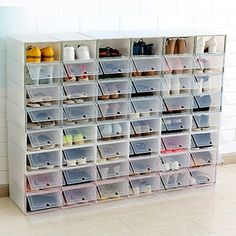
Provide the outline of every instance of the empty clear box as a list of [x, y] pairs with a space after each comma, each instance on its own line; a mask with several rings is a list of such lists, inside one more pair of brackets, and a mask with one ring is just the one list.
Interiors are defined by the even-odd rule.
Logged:
[[201, 166], [215, 164], [217, 160], [218, 154], [216, 149], [212, 149], [210, 150], [202, 150], [192, 151], [191, 154], [193, 161], [195, 166]]

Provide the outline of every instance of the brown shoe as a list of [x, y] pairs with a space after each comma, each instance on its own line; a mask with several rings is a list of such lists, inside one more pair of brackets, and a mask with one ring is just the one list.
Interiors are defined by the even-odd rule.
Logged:
[[178, 38], [176, 41], [176, 48], [177, 52], [175, 53], [179, 54], [182, 54], [186, 52], [186, 42], [184, 38]]
[[166, 39], [166, 41], [165, 54], [174, 54], [176, 42], [176, 39], [174, 38], [170, 38]]

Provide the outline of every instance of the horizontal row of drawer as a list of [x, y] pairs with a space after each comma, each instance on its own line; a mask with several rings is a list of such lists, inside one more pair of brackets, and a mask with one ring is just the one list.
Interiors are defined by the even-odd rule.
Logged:
[[142, 77], [126, 78], [112, 79], [100, 80], [96, 82], [92, 81], [65, 83], [63, 85], [55, 84], [27, 85], [26, 88], [29, 98], [31, 102], [54, 101], [65, 99], [79, 98], [84, 100], [98, 96], [118, 95], [116, 97], [123, 95], [131, 94], [133, 95], [147, 93], [157, 94], [161, 92], [165, 95], [166, 93], [170, 92], [174, 94], [183, 93], [202, 93], [203, 91], [208, 92], [221, 92], [223, 74], [198, 74], [194, 76], [190, 75], [169, 75], [162, 78], [157, 76], [153, 77]]
[[[61, 178], [61, 172], [57, 170], [52, 170], [54, 168], [60, 168], [62, 162], [67, 164], [66, 160], [62, 161], [59, 153], [55, 155], [50, 154], [50, 156], [36, 155], [28, 155], [28, 164], [31, 170], [37, 170], [41, 168], [50, 168], [51, 170], [42, 172], [28, 172], [28, 186], [29, 190], [37, 190], [65, 185], [79, 184], [96, 180], [103, 179], [115, 178], [130, 175], [134, 175], [145, 174], [159, 171], [163, 172], [174, 171], [185, 168], [197, 166], [201, 166], [215, 164], [217, 159], [218, 154], [215, 149], [210, 149], [208, 150], [179, 153], [168, 155], [155, 156], [155, 155], [138, 158], [134, 158], [129, 160], [122, 160], [106, 162], [95, 165], [91, 164], [76, 166], [76, 162], [69, 166], [63, 168], [62, 170], [64, 178]], [[71, 159], [69, 164], [72, 164]]]
[[101, 201], [129, 196], [137, 196], [141, 194], [150, 194], [159, 190], [171, 189], [181, 187], [192, 186], [202, 184], [209, 184], [215, 182], [215, 166], [210, 166], [206, 167], [194, 168], [184, 170], [180, 170], [173, 173], [168, 173], [154, 174], [135, 177], [130, 177], [129, 180], [125, 178], [97, 182], [96, 185], [92, 183], [75, 186], [65, 187], [62, 188], [62, 192], [56, 189], [48, 192], [36, 193], [28, 193], [27, 195], [28, 211], [35, 211], [66, 205], [81, 204], [98, 201]]
[[167, 71], [185, 69], [209, 69], [213, 68], [222, 70], [224, 66], [224, 54], [207, 54], [199, 56], [198, 58], [192, 55], [185, 54], [187, 55], [175, 55], [134, 57], [131, 59], [125, 56], [114, 58], [104, 58], [96, 60], [92, 59], [85, 61], [79, 61], [64, 63], [64, 67], [61, 62], [45, 63], [27, 63], [29, 74], [32, 80], [59, 78], [65, 77], [68, 75], [70, 77], [77, 76], [106, 74], [129, 73], [135, 71], [143, 72], [148, 71]]

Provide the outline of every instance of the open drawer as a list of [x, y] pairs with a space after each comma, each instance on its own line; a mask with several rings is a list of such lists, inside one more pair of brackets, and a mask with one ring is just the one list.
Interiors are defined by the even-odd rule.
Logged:
[[106, 200], [115, 198], [119, 198], [127, 196], [129, 191], [128, 186], [128, 181], [125, 179], [113, 179], [115, 180], [111, 180], [103, 182], [98, 182], [97, 184], [98, 196], [98, 200]]
[[189, 185], [190, 185], [190, 176], [188, 171], [186, 170], [178, 170], [180, 171], [170, 172], [162, 172], [160, 176], [161, 178], [162, 184], [163, 182], [163, 187], [166, 189], [168, 189], [180, 187], [185, 187]]
[[162, 171], [167, 171], [171, 170], [173, 171], [178, 170], [182, 168], [185, 168], [190, 167], [191, 162], [191, 158], [189, 153], [182, 153], [178, 154], [172, 155], [167, 155], [161, 156], [162, 166]]
[[160, 120], [157, 118], [151, 118], [153, 119], [139, 120], [131, 121], [131, 125], [133, 129], [134, 133], [133, 134], [141, 135], [142, 134], [155, 133], [159, 133], [160, 131]]
[[130, 160], [130, 165], [132, 172], [130, 173], [137, 174], [142, 174], [154, 172], [158, 171], [158, 158], [156, 157], [147, 157], [143, 158], [134, 158]]
[[89, 125], [91, 126], [79, 126], [71, 128], [64, 128], [64, 139], [63, 144], [64, 146], [81, 145], [94, 142], [96, 137], [96, 127], [93, 125]]
[[91, 98], [97, 96], [97, 87], [95, 83], [93, 82], [81, 82], [79, 83], [64, 83], [63, 87], [64, 87], [65, 92], [66, 96], [68, 99], [75, 98]]
[[65, 160], [65, 164], [72, 167], [78, 165], [84, 165], [95, 161], [96, 150], [94, 146], [86, 146], [88, 147], [72, 148], [63, 150], [63, 152]]
[[[225, 58], [224, 54], [203, 54], [199, 56], [198, 59], [203, 70], [204, 69], [210, 69], [214, 71], [212, 72], [221, 72], [224, 66], [224, 62]], [[209, 70], [208, 71], [209, 73]]]
[[32, 122], [41, 122], [54, 121], [58, 121], [63, 120], [64, 117], [63, 112], [63, 108], [61, 107], [54, 107], [50, 108], [50, 107], [48, 108], [41, 108], [27, 109], [27, 112]]
[[213, 149], [209, 150], [205, 150], [193, 151], [191, 153], [192, 158], [194, 162], [195, 166], [202, 166], [206, 165], [215, 164], [217, 160], [217, 156], [218, 156], [217, 150]]
[[102, 68], [104, 74], [109, 74], [126, 73], [130, 73], [130, 72], [134, 71], [134, 66], [132, 62], [128, 57], [121, 56], [123, 57], [105, 58], [100, 58], [99, 61]]
[[103, 179], [113, 178], [118, 177], [125, 176], [129, 175], [129, 167], [127, 161], [119, 161], [115, 162], [114, 162], [106, 164], [97, 164], [98, 173], [100, 178]]
[[194, 56], [186, 54], [182, 54], [184, 55], [165, 55], [165, 58], [170, 69], [172, 70], [176, 70], [193, 69], [198, 69], [200, 68], [200, 64], [198, 62], [197, 58], [194, 57]]
[[191, 117], [187, 115], [179, 115], [177, 116], [167, 116], [162, 118], [162, 122], [164, 129], [163, 128], [162, 132], [170, 132], [183, 131], [190, 130], [190, 125]]
[[66, 77], [66, 73], [62, 64], [63, 63], [57, 62], [43, 62], [41, 63], [26, 63], [31, 79], [34, 80], [51, 79], [62, 78]]
[[38, 102], [51, 101], [55, 101], [60, 100], [63, 98], [62, 87], [59, 85], [29, 85], [25, 87], [28, 93], [30, 101], [33, 102]]
[[98, 150], [102, 159], [110, 159], [123, 158], [128, 156], [128, 142], [126, 141], [122, 142], [114, 142], [107, 144], [99, 144], [98, 146]]
[[193, 144], [192, 148], [203, 148], [210, 147], [218, 145], [219, 139], [219, 133], [217, 132], [203, 132], [201, 133], [193, 133], [192, 136]]
[[165, 150], [175, 152], [183, 151], [188, 149], [189, 145], [190, 139], [189, 135], [175, 135], [177, 136], [171, 135], [173, 136], [163, 136], [161, 139], [164, 146]]
[[106, 139], [109, 138], [116, 138], [129, 135], [128, 134], [129, 128], [129, 122], [125, 121], [116, 121], [118, 122], [104, 123], [98, 123], [97, 128], [98, 126], [98, 133], [102, 134], [100, 138]]
[[213, 183], [215, 182], [216, 174], [216, 170], [215, 166], [206, 166], [204, 167], [190, 168], [190, 174], [192, 178], [191, 182], [192, 182], [193, 185], [198, 184], [208, 184]]
[[219, 110], [221, 109], [222, 99], [222, 93], [204, 93], [202, 94], [195, 94], [194, 96], [194, 100], [193, 109], [196, 110], [208, 110], [210, 109], [215, 110]]
[[157, 137], [150, 137], [152, 138], [138, 139], [134, 139], [130, 141], [130, 142], [135, 154], [137, 155], [141, 154], [145, 154], [154, 153], [159, 151], [159, 138]]
[[102, 101], [98, 102], [98, 106], [101, 112], [101, 116], [105, 118], [107, 118], [117, 116], [127, 116], [129, 113], [130, 109], [130, 105], [128, 101], [129, 100], [117, 100], [119, 101], [114, 101], [108, 102]]
[[149, 176], [131, 177], [129, 178], [130, 184], [132, 190], [132, 194], [136, 195], [143, 194], [149, 194], [155, 191], [159, 190], [159, 177], [156, 175], [149, 175]]
[[84, 104], [82, 105], [64, 105], [64, 109], [66, 114], [66, 118], [69, 120], [74, 121], [86, 121], [90, 119], [95, 119], [97, 116], [97, 108], [95, 104]]
[[155, 92], [159, 92], [163, 91], [163, 83], [161, 78], [159, 77], [139, 77], [135, 78], [136, 77], [132, 78], [133, 88], [133, 93], [144, 93]]
[[[179, 95], [177, 96], [169, 96], [163, 97], [164, 105], [165, 103], [165, 108], [162, 110], [165, 112], [177, 112], [186, 111], [192, 109], [192, 97], [189, 95]], [[166, 107], [166, 111], [165, 109]]]
[[80, 204], [91, 203], [95, 201], [96, 201], [96, 189], [95, 185], [90, 183], [91, 184], [84, 184], [79, 186], [67, 187], [63, 187], [63, 194], [65, 198], [66, 204], [67, 205]]
[[29, 207], [29, 211], [33, 212], [35, 211], [44, 210], [52, 208], [58, 208], [62, 206], [62, 196], [61, 192], [57, 191], [53, 191], [55, 192], [46, 192], [39, 194], [34, 194], [27, 196], [27, 202]]
[[45, 147], [50, 146], [61, 145], [62, 141], [61, 130], [51, 130], [47, 131], [42, 131], [32, 132], [28, 133], [28, 136], [30, 143], [31, 146], [36, 148], [37, 147]]
[[63, 170], [63, 174], [65, 178], [66, 185], [79, 184], [88, 182], [95, 181], [96, 177], [95, 168], [94, 166], [86, 166], [84, 167], [71, 168], [65, 169]]
[[130, 93], [131, 91], [131, 86], [130, 82], [128, 78], [123, 78], [125, 79], [119, 78], [121, 79], [115, 79], [99, 80], [98, 83], [100, 90], [98, 94], [99, 96], [104, 95], [111, 95], [110, 99], [111, 98], [117, 98], [121, 95], [126, 95]]
[[193, 114], [192, 129], [195, 131], [202, 130], [213, 129], [217, 129], [220, 125], [220, 117], [221, 113], [219, 112], [207, 112], [203, 113], [195, 113]]
[[102, 73], [99, 64], [96, 60], [92, 59], [88, 60], [77, 60], [69, 62], [64, 62], [64, 63], [67, 73], [69, 77], [78, 76], [94, 75], [98, 75]]
[[61, 176], [61, 172], [57, 171], [55, 172], [44, 173], [36, 174], [31, 174], [26, 176], [29, 189], [29, 191], [39, 190], [56, 187], [60, 187], [62, 184]]
[[61, 152], [57, 151], [54, 151], [50, 152], [38, 153], [27, 155], [27, 169], [31, 171], [41, 169], [50, 169], [58, 167], [61, 165]]
[[168, 71], [169, 69], [164, 58], [161, 56], [133, 56], [132, 59], [138, 72], [142, 72], [157, 71]]

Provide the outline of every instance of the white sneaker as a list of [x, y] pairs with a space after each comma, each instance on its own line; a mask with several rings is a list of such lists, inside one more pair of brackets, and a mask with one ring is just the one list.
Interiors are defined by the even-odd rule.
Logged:
[[90, 58], [90, 54], [88, 46], [79, 46], [79, 47], [75, 49], [76, 59], [85, 60], [89, 60]]
[[205, 45], [205, 41], [204, 37], [199, 37], [197, 41], [197, 53], [204, 53]]
[[214, 36], [210, 38], [210, 41], [209, 39], [207, 43], [208, 47], [208, 53], [216, 53], [217, 51], [217, 40], [215, 36]]
[[171, 81], [171, 94], [176, 94], [174, 95], [179, 94], [180, 88], [180, 83], [178, 78], [172, 78]]
[[112, 134], [117, 135], [121, 135], [122, 133], [122, 126], [120, 124], [116, 123], [115, 123], [113, 124], [112, 125]]
[[63, 49], [63, 61], [71, 61], [75, 60], [75, 50], [74, 46], [65, 46]]
[[178, 161], [172, 161], [174, 162], [170, 162], [170, 169], [173, 170], [179, 170], [179, 165]]

